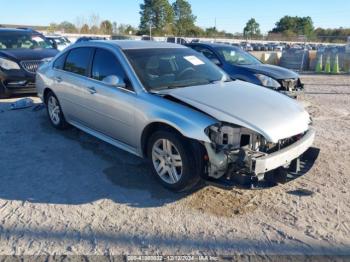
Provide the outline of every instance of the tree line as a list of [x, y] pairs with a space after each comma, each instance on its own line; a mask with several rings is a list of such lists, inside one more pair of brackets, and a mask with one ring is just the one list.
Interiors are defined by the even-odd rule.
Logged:
[[68, 21], [64, 21], [58, 24], [56, 23], [51, 23], [47, 29], [47, 31], [53, 33], [58, 31], [62, 31], [66, 33], [92, 34], [114, 35], [118, 35], [137, 34], [138, 29], [129, 24], [118, 24], [117, 22], [113, 22], [109, 20], [101, 20], [98, 14], [91, 14], [88, 18], [82, 17], [77, 17], [75, 23], [70, 22]]
[[76, 19], [75, 23], [65, 21], [59, 24], [51, 23], [47, 31], [56, 31], [60, 30], [68, 33], [72, 33], [118, 35], [126, 35], [130, 34], [137, 35], [149, 35], [150, 33], [154, 36], [165, 36], [172, 35], [186, 37], [208, 37], [258, 39], [277, 40], [287, 40], [337, 42], [344, 42], [350, 34], [350, 29], [341, 28], [335, 29], [331, 29], [315, 28], [311, 17], [285, 16], [275, 23], [275, 27], [266, 35], [262, 35], [259, 24], [253, 17], [248, 21], [242, 32], [234, 33], [230, 33], [223, 30], [218, 30], [216, 26], [206, 28], [202, 28], [196, 25], [197, 17], [193, 14], [191, 4], [186, 0], [175, 0], [172, 5], [168, 0], [144, 0], [140, 7], [140, 22], [138, 28], [128, 24], [120, 24], [106, 20], [100, 21], [99, 15], [93, 14], [87, 19], [81, 17]]

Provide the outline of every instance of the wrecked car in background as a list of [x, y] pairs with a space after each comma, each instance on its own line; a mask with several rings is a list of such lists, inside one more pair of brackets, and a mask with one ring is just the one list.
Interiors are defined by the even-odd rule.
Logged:
[[298, 74], [291, 70], [279, 66], [263, 64], [263, 63], [252, 55], [240, 48], [229, 45], [214, 43], [193, 43], [186, 45], [201, 53], [222, 69], [233, 78], [248, 82], [274, 90], [289, 96], [295, 98], [303, 91], [304, 87]]
[[270, 171], [283, 167], [287, 168], [292, 162], [297, 160], [313, 144], [315, 133], [309, 115], [300, 104], [284, 95], [243, 81], [233, 81], [226, 73], [200, 54], [189, 48], [173, 44], [147, 41], [91, 41], [73, 45], [59, 56], [39, 68], [36, 80], [38, 95], [46, 103], [49, 120], [57, 129], [64, 129], [70, 124], [109, 143], [136, 155], [148, 159], [154, 174], [166, 188], [176, 191], [180, 191], [192, 188], [201, 179], [219, 179], [225, 177], [247, 177], [251, 181], [258, 181], [264, 179], [264, 175]]

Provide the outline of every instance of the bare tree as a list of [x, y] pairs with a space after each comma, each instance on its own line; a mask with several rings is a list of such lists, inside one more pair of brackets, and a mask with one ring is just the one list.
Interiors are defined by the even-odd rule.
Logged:
[[75, 21], [75, 25], [79, 33], [81, 33], [81, 28], [82, 30], [83, 25], [87, 24], [86, 19], [84, 16], [80, 16], [76, 17]]
[[98, 14], [94, 13], [92, 13], [89, 18], [89, 24], [90, 28], [95, 27], [99, 27], [100, 23], [100, 16]]

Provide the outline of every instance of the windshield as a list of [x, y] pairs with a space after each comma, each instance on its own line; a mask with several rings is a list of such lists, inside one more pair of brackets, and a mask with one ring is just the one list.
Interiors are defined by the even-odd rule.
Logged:
[[166, 89], [208, 84], [220, 81], [231, 81], [229, 77], [220, 69], [200, 54], [188, 48], [172, 48], [168, 49], [164, 48], [162, 49], [151, 49], [125, 50], [124, 52], [132, 65], [135, 71], [145, 88], [150, 91], [158, 91]]
[[0, 49], [45, 49], [52, 48], [52, 44], [46, 39], [40, 35], [13, 33], [0, 33]]
[[261, 64], [261, 62], [256, 58], [252, 55], [244, 51], [237, 48], [227, 47], [218, 47], [216, 49], [224, 60], [228, 63], [235, 65], [250, 65]]

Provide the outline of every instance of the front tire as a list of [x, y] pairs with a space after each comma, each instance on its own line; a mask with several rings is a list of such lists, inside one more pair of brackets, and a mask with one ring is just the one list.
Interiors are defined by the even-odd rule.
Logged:
[[66, 121], [62, 111], [62, 109], [58, 100], [54, 93], [50, 91], [47, 95], [45, 100], [47, 111], [48, 116], [51, 123], [54, 127], [61, 130], [66, 129], [69, 125]]
[[168, 131], [157, 131], [150, 137], [147, 149], [147, 153], [153, 173], [163, 186], [173, 191], [179, 192], [191, 189], [199, 182], [202, 169], [198, 165], [198, 163], [194, 148], [189, 140], [174, 132]]

